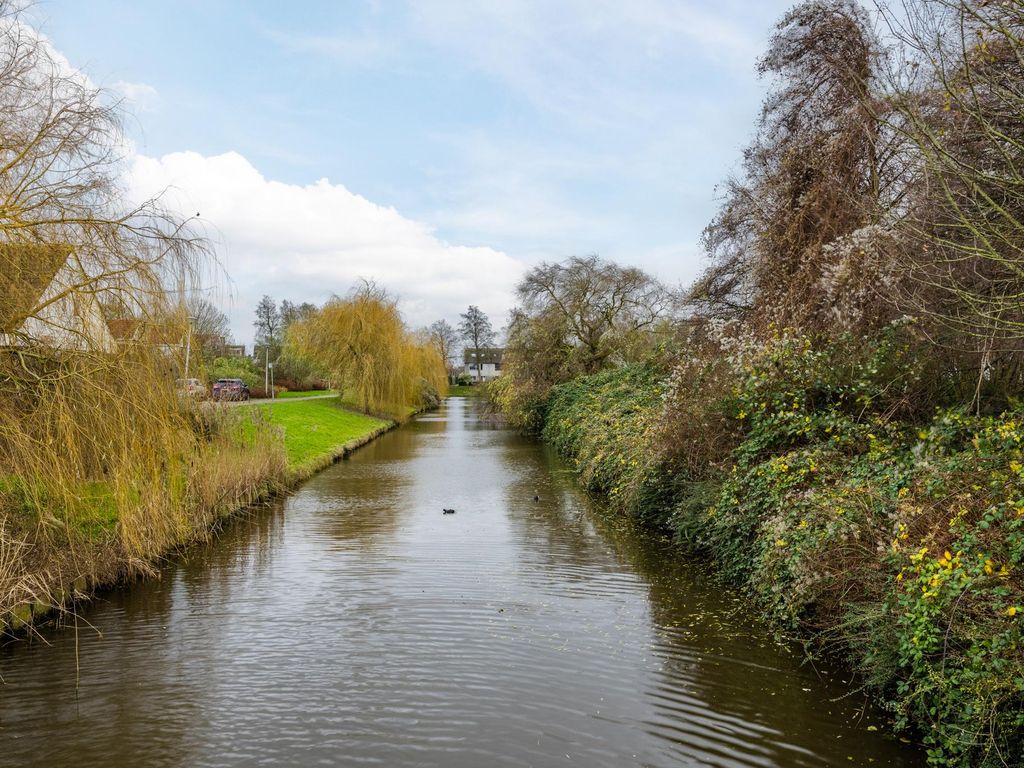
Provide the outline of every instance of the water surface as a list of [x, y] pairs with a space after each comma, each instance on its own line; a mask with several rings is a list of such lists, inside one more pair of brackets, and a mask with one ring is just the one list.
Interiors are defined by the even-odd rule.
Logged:
[[217, 539], [163, 568], [162, 577], [108, 593], [81, 613], [79, 627], [48, 630], [45, 641], [17, 642], [0, 651], [0, 764], [24, 766], [443, 766], [921, 766], [920, 753], [883, 735], [877, 715], [837, 676], [820, 676], [791, 650], [777, 645], [740, 600], [704, 574], [704, 567], [596, 509], [576, 487], [571, 474], [547, 449], [478, 419], [473, 400], [451, 399], [445, 408], [392, 432], [306, 483], [286, 500], [233, 521]]

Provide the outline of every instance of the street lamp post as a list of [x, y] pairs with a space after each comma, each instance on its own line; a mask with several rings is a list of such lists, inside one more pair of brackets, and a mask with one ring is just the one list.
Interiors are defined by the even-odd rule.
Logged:
[[191, 341], [192, 329], [192, 324], [195, 318], [191, 316], [188, 316], [188, 321], [185, 362], [184, 369], [184, 379], [188, 379], [190, 360]]

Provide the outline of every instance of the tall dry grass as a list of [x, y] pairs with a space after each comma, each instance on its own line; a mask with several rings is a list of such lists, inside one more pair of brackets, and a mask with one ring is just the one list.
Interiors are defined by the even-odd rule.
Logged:
[[36, 612], [60, 606], [78, 589], [148, 569], [151, 562], [169, 549], [203, 535], [218, 518], [267, 494], [286, 480], [286, 460], [279, 436], [249, 410], [216, 409], [180, 400], [174, 388], [174, 360], [152, 347], [140, 345], [102, 354], [32, 350], [7, 351], [0, 355], [0, 616], [21, 616], [31, 604]]

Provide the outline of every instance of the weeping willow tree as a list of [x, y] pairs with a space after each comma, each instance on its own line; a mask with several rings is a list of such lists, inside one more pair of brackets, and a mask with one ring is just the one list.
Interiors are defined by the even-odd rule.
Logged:
[[31, 605], [59, 605], [68, 584], [108, 579], [147, 560], [202, 527], [206, 513], [242, 500], [257, 474], [267, 469], [256, 455], [243, 462], [203, 462], [203, 456], [217, 440], [175, 394], [175, 378], [181, 376], [188, 319], [181, 302], [185, 291], [217, 270], [206, 243], [190, 222], [163, 209], [157, 200], [132, 203], [119, 181], [126, 177], [121, 115], [116, 104], [58, 56], [28, 24], [16, 5], [0, 0], [0, 619]]
[[409, 410], [429, 406], [447, 390], [446, 364], [428, 338], [419, 338], [407, 329], [401, 317], [394, 298], [372, 284], [365, 284], [345, 298], [334, 298], [306, 319], [294, 324], [289, 330], [288, 344], [300, 354], [312, 360], [330, 372], [338, 385], [368, 413], [382, 413], [397, 418], [403, 418]]

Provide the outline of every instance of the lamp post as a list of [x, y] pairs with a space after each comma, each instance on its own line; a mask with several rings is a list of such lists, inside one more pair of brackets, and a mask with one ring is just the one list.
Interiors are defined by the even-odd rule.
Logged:
[[190, 360], [191, 341], [192, 323], [196, 318], [192, 316], [188, 316], [188, 321], [185, 362], [184, 369], [184, 379], [188, 379]]

